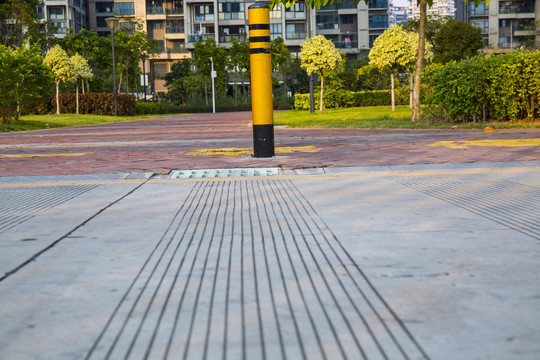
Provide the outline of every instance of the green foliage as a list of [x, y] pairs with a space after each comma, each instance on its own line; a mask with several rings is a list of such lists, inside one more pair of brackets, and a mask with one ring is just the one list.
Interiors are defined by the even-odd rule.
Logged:
[[74, 79], [74, 75], [72, 67], [67, 54], [61, 47], [60, 45], [56, 45], [48, 51], [46, 57], [45, 55], [44, 64], [49, 67], [53, 75], [56, 82], [59, 83], [61, 82], [66, 83], [71, 81]]
[[[318, 35], [307, 39], [301, 46], [301, 65], [308, 75], [315, 73], [319, 75], [321, 84], [320, 91], [320, 99], [319, 103], [323, 102], [324, 84], [324, 76], [329, 75], [337, 70], [341, 70], [344, 57], [339, 49], [336, 48], [332, 41], [327, 39], [322, 35]], [[320, 104], [319, 114], [323, 112], [323, 104]]]
[[0, 123], [6, 123], [12, 118], [16, 119], [19, 115], [17, 109], [24, 111], [24, 108], [28, 107], [46, 97], [50, 96], [49, 89], [51, 82], [51, 76], [49, 70], [43, 63], [43, 58], [37, 45], [28, 46], [24, 44], [20, 47], [8, 47], [0, 44], [0, 73], [2, 77], [0, 84]]
[[[106, 115], [114, 115], [114, 95], [111, 93], [86, 93], [79, 95], [79, 111], [83, 114]], [[118, 116], [131, 116], [135, 114], [136, 99], [134, 95], [124, 94], [118, 94]], [[76, 94], [67, 94], [63, 93], [58, 95], [58, 105], [62, 112], [74, 114], [76, 111]], [[56, 98], [53, 98], [48, 101], [43, 102], [35, 107], [32, 112], [38, 114], [50, 114], [57, 106]]]
[[[325, 93], [323, 101], [324, 108], [359, 107], [390, 105], [391, 103], [391, 94], [389, 90], [369, 91], [363, 91], [355, 92], [344, 90], [332, 90]], [[294, 108], [298, 110], [310, 110], [310, 94], [295, 94]], [[319, 99], [315, 98], [315, 107], [320, 106]]]
[[136, 113], [139, 114], [165, 114], [169, 113], [169, 105], [168, 103], [164, 103], [142, 102], [137, 102], [136, 105]]
[[218, 95], [218, 96], [223, 95], [226, 84], [226, 69], [228, 58], [226, 49], [218, 46], [215, 40], [210, 38], [203, 42], [198, 42], [194, 44], [194, 50], [192, 62], [196, 69], [196, 73], [204, 79], [205, 86], [203, 96], [205, 98], [205, 102], [208, 103], [208, 97], [211, 92], [210, 81], [212, 58], [217, 77], [215, 83]]
[[429, 89], [428, 98], [430, 103], [442, 109], [452, 121], [474, 122], [478, 119], [486, 120], [491, 119], [516, 121], [522, 119], [527, 118], [531, 121], [540, 116], [538, 105], [540, 98], [540, 52], [517, 52], [497, 56], [486, 59], [478, 56], [458, 63], [453, 61], [443, 65], [436, 65], [426, 70], [425, 77]]
[[478, 55], [478, 51], [482, 46], [482, 36], [480, 28], [471, 25], [449, 17], [444, 24], [440, 27], [434, 36], [432, 41], [433, 45], [434, 62], [445, 63], [453, 60], [458, 61]]

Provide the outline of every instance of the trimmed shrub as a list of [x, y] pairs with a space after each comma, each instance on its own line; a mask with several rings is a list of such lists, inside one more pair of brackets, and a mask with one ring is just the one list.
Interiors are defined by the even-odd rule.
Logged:
[[[87, 93], [83, 94], [79, 94], [79, 114], [108, 115], [114, 115], [114, 95], [111, 93]], [[118, 94], [118, 115], [123, 116], [130, 116], [135, 115], [135, 111], [136, 99], [134, 95], [124, 94]], [[76, 113], [76, 94], [59, 94], [60, 110], [61, 113]], [[36, 105], [34, 112], [39, 114], [43, 114], [47, 111], [47, 113], [54, 113], [56, 108], [56, 98], [54, 97], [47, 103]]]
[[[391, 95], [390, 90], [366, 91], [352, 92], [352, 91], [328, 89], [323, 94], [323, 104], [324, 108], [353, 107], [379, 106], [391, 104]], [[310, 106], [310, 98], [309, 94], [295, 94], [294, 108], [300, 110], [309, 110]], [[319, 108], [319, 96], [317, 96], [317, 92], [315, 92], [315, 108]]]

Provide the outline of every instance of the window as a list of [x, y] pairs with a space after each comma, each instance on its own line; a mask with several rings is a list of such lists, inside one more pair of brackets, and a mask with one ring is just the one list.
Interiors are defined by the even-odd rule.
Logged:
[[369, 35], [369, 47], [372, 48], [373, 46], [373, 44], [375, 40], [379, 35]]
[[174, 19], [172, 20], [167, 20], [166, 25], [166, 33], [184, 33], [184, 21], [181, 19]]
[[164, 79], [165, 76], [168, 72], [168, 64], [166, 63], [154, 63], [154, 75], [156, 79]]
[[45, 15], [43, 9], [44, 11], [43, 5], [38, 5], [37, 8], [37, 13], [39, 18], [41, 19], [45, 19]]
[[277, 6], [272, 10], [270, 10], [270, 19], [281, 19], [282, 17], [282, 8], [280, 4], [279, 6]]
[[317, 29], [320, 30], [329, 30], [338, 29], [339, 27], [339, 19], [338, 15], [336, 10], [336, 12], [323, 12], [317, 13], [316, 18]]
[[353, 15], [342, 15], [340, 16], [341, 24], [354, 24], [355, 16]]
[[109, 13], [113, 12], [113, 2], [96, 2], [95, 5], [96, 13]]
[[482, 33], [488, 33], [489, 31], [489, 23], [486, 19], [486, 21], [471, 21], [471, 25], [480, 28]]
[[97, 27], [108, 27], [106, 21], [104, 20], [108, 17], [103, 17], [103, 16], [101, 17], [96, 17], [97, 24], [96, 22]]
[[305, 30], [304, 23], [294, 23], [290, 24], [286, 24], [286, 39], [304, 39], [306, 38], [306, 34]]
[[368, 5], [369, 8], [388, 8], [388, 1], [386, 0], [369, 0]]
[[199, 5], [195, 6], [195, 21], [214, 21], [214, 9], [213, 5]]
[[164, 14], [163, 4], [163, 0], [147, 0], [146, 3], [146, 13], [149, 15], [155, 15]]
[[125, 2], [123, 3], [115, 3], [115, 13], [118, 15], [126, 16], [127, 15], [134, 15], [134, 3], [132, 2]]
[[282, 24], [270, 24], [271, 40], [274, 40], [279, 37], [282, 37]]
[[148, 22], [150, 26], [150, 27], [152, 30], [156, 30], [163, 29], [164, 27], [163, 21], [150, 21]]
[[166, 13], [168, 14], [175, 15], [180, 15], [184, 13], [183, 0], [174, 0], [170, 1], [165, 2], [166, 9]]
[[227, 2], [225, 3], [219, 3], [219, 20], [240, 20], [244, 19], [244, 3]]
[[61, 20], [65, 19], [64, 14], [64, 7], [49, 7], [48, 9], [49, 15], [49, 19], [52, 20]]
[[294, 19], [305, 18], [305, 6], [304, 2], [298, 2], [293, 5], [292, 5], [288, 8], [286, 8], [286, 19]]
[[388, 28], [388, 15], [372, 15], [370, 16], [369, 17], [369, 28]]

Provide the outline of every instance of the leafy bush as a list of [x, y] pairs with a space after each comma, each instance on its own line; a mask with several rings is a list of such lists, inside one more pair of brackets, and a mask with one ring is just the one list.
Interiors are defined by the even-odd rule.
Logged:
[[136, 113], [139, 114], [164, 114], [168, 113], [168, 107], [169, 107], [167, 103], [142, 102], [137, 102], [136, 105]]
[[437, 65], [427, 69], [424, 75], [424, 80], [428, 87], [427, 96], [429, 103], [443, 109], [445, 114], [455, 121], [472, 121], [492, 119], [516, 121], [520, 119], [527, 118], [531, 121], [540, 116], [540, 110], [538, 106], [540, 99], [540, 52], [525, 52], [517, 51], [508, 54], [491, 57], [487, 59], [480, 56], [459, 62], [450, 62], [445, 65]]
[[[108, 115], [114, 115], [114, 95], [111, 93], [87, 93], [83, 94], [79, 94], [79, 114]], [[130, 116], [135, 115], [136, 99], [134, 95], [124, 94], [118, 94], [118, 115], [123, 116]], [[76, 94], [67, 93], [69, 94], [59, 94], [59, 100], [61, 113], [76, 113]], [[56, 98], [54, 97], [48, 101], [40, 103], [35, 105], [32, 112], [40, 114], [54, 113], [56, 108]]]
[[[391, 104], [391, 95], [390, 90], [362, 91], [356, 92], [341, 90], [327, 89], [323, 95], [323, 104], [324, 108], [353, 107], [378, 106]], [[310, 110], [310, 98], [309, 94], [295, 94], [294, 108], [300, 110]], [[315, 108], [319, 108], [319, 96], [317, 96], [317, 91], [315, 91]]]

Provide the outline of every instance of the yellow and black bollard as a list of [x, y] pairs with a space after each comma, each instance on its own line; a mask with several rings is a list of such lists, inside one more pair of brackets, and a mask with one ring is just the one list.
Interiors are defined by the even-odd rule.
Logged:
[[254, 141], [254, 157], [262, 158], [275, 156], [273, 114], [272, 85], [271, 52], [270, 33], [269, 6], [264, 3], [255, 3], [248, 8], [250, 51], [251, 81], [252, 113], [252, 118]]

